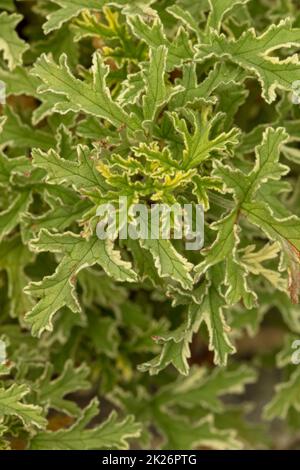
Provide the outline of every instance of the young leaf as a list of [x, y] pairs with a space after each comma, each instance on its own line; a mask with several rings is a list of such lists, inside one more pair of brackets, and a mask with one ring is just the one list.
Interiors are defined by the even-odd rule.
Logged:
[[187, 114], [193, 126], [194, 130], [192, 134], [189, 132], [187, 124], [185, 120], [179, 118], [178, 114], [172, 113], [170, 116], [173, 122], [174, 127], [183, 137], [185, 148], [183, 152], [183, 168], [186, 170], [196, 167], [210, 157], [213, 152], [224, 152], [229, 147], [238, 143], [237, 136], [238, 138], [239, 133], [238, 129], [234, 128], [228, 133], [222, 133], [215, 138], [211, 138], [211, 132], [214, 122], [220, 117], [217, 115], [209, 122], [205, 113], [201, 114], [200, 116], [191, 111]]

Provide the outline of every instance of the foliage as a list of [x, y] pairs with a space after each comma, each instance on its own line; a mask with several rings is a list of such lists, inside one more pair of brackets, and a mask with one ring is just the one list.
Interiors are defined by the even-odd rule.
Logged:
[[[0, 118], [0, 446], [4, 449], [127, 449], [130, 445], [140, 447], [237, 449], [281, 446], [275, 435], [268, 439], [274, 417], [282, 420], [287, 442], [292, 442], [299, 422], [299, 368], [292, 362], [293, 344], [300, 332], [300, 291], [299, 130], [300, 116], [295, 84], [300, 78], [300, 17], [295, 0], [249, 0], [155, 0], [126, 2], [122, 0], [41, 0], [30, 2], [0, 2], [0, 80], [5, 84], [6, 98]], [[99, 204], [117, 205], [120, 196], [126, 196], [130, 204], [202, 204], [205, 214], [205, 239], [203, 249], [187, 250], [185, 240], [122, 238], [118, 229], [108, 241], [96, 236]], [[265, 370], [273, 378], [282, 373], [280, 383], [261, 398], [259, 388]], [[258, 419], [251, 411], [257, 400], [267, 402]]]

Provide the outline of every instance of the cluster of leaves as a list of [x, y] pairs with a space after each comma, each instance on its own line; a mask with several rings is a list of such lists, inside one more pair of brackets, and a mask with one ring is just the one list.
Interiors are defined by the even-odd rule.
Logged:
[[[262, 368], [282, 368], [286, 381], [278, 386], [262, 413], [264, 420], [289, 417], [287, 434], [299, 425], [299, 370], [291, 365], [292, 343], [300, 332], [300, 285], [299, 138], [300, 112], [292, 97], [295, 82], [300, 79], [300, 15], [293, 0], [131, 0], [52, 0], [24, 1], [0, 0], [0, 79], [6, 87], [6, 101], [0, 120], [0, 300], [0, 338], [5, 347], [0, 365], [0, 441], [2, 448], [59, 449], [93, 449], [162, 446], [173, 449], [258, 447], [270, 445], [262, 427], [245, 422], [244, 415], [252, 410], [243, 397], [233, 398], [233, 394], [245, 394], [245, 385], [256, 382]], [[205, 211], [205, 247], [199, 251], [186, 250], [184, 240], [124, 239], [102, 240], [96, 236], [97, 208], [100, 204], [117, 204], [120, 196], [127, 196], [129, 203], [201, 204]], [[279, 340], [262, 351], [256, 338], [270, 327], [279, 332]], [[257, 349], [251, 354], [243, 349], [249, 341]], [[254, 361], [252, 366], [243, 364], [243, 354]], [[98, 397], [104, 402], [100, 419]], [[281, 348], [275, 364], [274, 352]], [[281, 341], [286, 331], [285, 348]]]

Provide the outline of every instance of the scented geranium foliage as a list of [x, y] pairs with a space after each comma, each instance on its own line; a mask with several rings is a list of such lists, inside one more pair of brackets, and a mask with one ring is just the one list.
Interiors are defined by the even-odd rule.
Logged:
[[[4, 449], [108, 449], [145, 448], [191, 449], [298, 448], [300, 361], [297, 352], [300, 342], [300, 190], [299, 182], [300, 84], [300, 12], [297, 0], [131, 0], [32, 0], [1, 0], [0, 5], [0, 101], [0, 446]], [[203, 207], [204, 215], [204, 246], [189, 250], [185, 238], [172, 237], [177, 221], [172, 218], [171, 237], [122, 237], [120, 224], [110, 238], [98, 237], [99, 206], [117, 207], [121, 196], [128, 200], [128, 221], [132, 204]], [[272, 425], [275, 418], [281, 420], [280, 437]]]

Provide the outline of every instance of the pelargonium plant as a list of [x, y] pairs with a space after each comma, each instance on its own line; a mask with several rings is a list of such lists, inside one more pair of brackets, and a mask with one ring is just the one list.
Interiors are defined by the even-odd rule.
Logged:
[[[0, 150], [0, 300], [0, 444], [3, 449], [215, 449], [300, 448], [300, 306], [300, 194], [299, 175], [300, 153], [300, 12], [297, 0], [84, 0], [0, 0], [0, 30]], [[136, 206], [150, 209], [155, 206], [202, 208], [202, 245], [189, 250], [187, 232], [175, 238], [179, 218], [171, 214], [169, 236], [120, 236], [125, 226], [137, 227], [133, 212]], [[110, 226], [109, 211], [99, 212], [100, 207], [115, 209], [119, 224], [104, 238], [96, 230]], [[121, 197], [127, 199], [126, 224], [118, 204]], [[164, 223], [165, 217], [159, 213], [156, 221]]]

